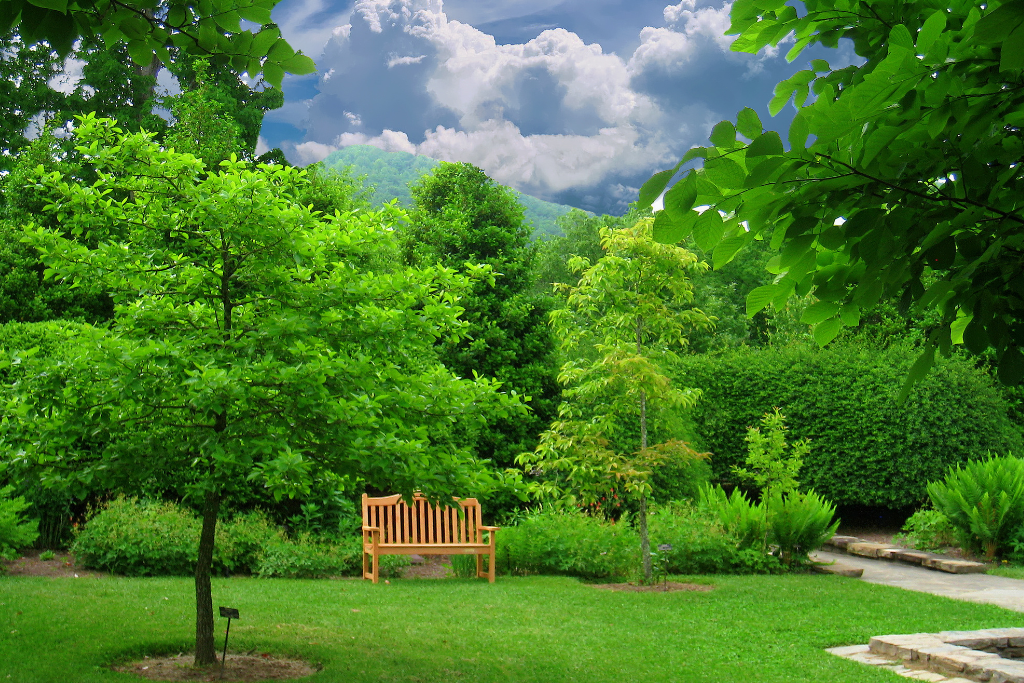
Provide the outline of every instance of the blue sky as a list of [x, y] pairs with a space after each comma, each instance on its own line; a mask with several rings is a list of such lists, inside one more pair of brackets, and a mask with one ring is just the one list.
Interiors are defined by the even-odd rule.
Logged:
[[284, 80], [285, 107], [266, 116], [261, 145], [282, 148], [292, 162], [307, 165], [346, 145], [363, 144], [476, 164], [498, 181], [532, 195], [602, 213], [622, 213], [650, 174], [673, 164], [691, 145], [704, 144], [712, 126], [748, 105], [757, 110], [768, 127], [785, 130], [792, 111], [771, 120], [766, 109], [775, 84], [818, 56], [843, 66], [855, 57], [850, 49], [806, 51], [793, 65], [783, 59], [788, 45], [753, 56], [731, 52], [725, 35], [730, 5], [722, 0], [628, 0], [282, 0], [273, 14], [288, 41], [317, 60], [318, 74]]

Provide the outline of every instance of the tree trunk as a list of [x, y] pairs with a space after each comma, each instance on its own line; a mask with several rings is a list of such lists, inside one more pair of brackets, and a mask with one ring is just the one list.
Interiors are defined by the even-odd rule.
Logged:
[[[646, 584], [652, 583], [652, 564], [647, 524], [647, 503], [645, 494], [641, 494], [639, 500], [639, 526], [641, 545], [641, 552], [644, 580]], [[646, 391], [640, 390], [640, 416], [641, 454], [645, 451], [647, 447]], [[637, 354], [642, 355], [642, 318], [638, 317], [637, 322], [636, 334]]]
[[652, 563], [647, 521], [647, 504], [646, 495], [641, 495], [639, 499], [639, 529], [641, 544], [641, 551], [645, 584], [651, 584], [653, 580]]
[[212, 561], [215, 542], [215, 533], [220, 501], [219, 493], [211, 490], [206, 492], [203, 511], [203, 524], [200, 539], [197, 565], [195, 575], [196, 603], [196, 641], [195, 666], [213, 665], [217, 662], [216, 648], [214, 638], [214, 618], [212, 601], [211, 578]]

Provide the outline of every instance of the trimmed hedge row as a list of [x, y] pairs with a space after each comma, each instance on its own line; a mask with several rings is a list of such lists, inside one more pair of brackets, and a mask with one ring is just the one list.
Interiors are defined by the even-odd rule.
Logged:
[[777, 405], [786, 417], [787, 439], [811, 438], [811, 448], [799, 476], [803, 488], [811, 489], [838, 505], [866, 505], [893, 509], [919, 505], [926, 497], [925, 484], [943, 477], [949, 465], [992, 453], [1021, 452], [1022, 430], [1008, 419], [1009, 406], [993, 379], [962, 355], [937, 360], [931, 374], [914, 388], [904, 404], [895, 400], [918, 351], [906, 344], [879, 351], [849, 343], [821, 349], [798, 346], [782, 348], [744, 349], [717, 356], [691, 356], [680, 359], [674, 370], [677, 380], [705, 392], [693, 414], [699, 447], [712, 453], [712, 466], [716, 480], [732, 482], [731, 467], [743, 464], [746, 456], [746, 427], [758, 424], [761, 416]]

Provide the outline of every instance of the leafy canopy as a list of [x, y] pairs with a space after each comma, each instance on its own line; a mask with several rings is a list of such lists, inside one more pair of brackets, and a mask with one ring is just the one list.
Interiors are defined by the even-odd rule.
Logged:
[[[247, 72], [253, 79], [262, 73], [264, 80], [279, 89], [285, 73], [300, 75], [315, 72], [314, 60], [291, 48], [271, 19], [271, 12], [278, 0], [86, 0], [0, 0], [0, 34], [16, 27], [27, 45], [47, 42], [62, 56], [69, 54], [76, 39], [101, 36], [108, 47], [123, 41], [135, 63], [144, 66], [156, 60], [165, 64], [170, 63], [172, 51], [178, 49], [197, 55], [216, 56], [238, 73]], [[242, 19], [262, 26], [258, 31], [242, 30]]]
[[[802, 13], [778, 0], [739, 0], [732, 5], [733, 50], [753, 53], [792, 34], [797, 41], [787, 56], [792, 60], [814, 42], [834, 47], [842, 37], [850, 39], [864, 63], [835, 70], [822, 59], [777, 85], [770, 109], [774, 115], [791, 101], [798, 110], [787, 133], [788, 151], [778, 133], [766, 130], [751, 108], [713, 128], [710, 146], [691, 149], [675, 169], [656, 174], [642, 189], [640, 203], [648, 206], [667, 187], [682, 163], [703, 158], [703, 168], [691, 171], [669, 188], [655, 223], [655, 239], [674, 243], [692, 234], [700, 245], [712, 248], [715, 268], [721, 267], [753, 240], [768, 240], [780, 253], [768, 264], [777, 281], [754, 289], [747, 298], [748, 316], [772, 303], [781, 307], [791, 295], [813, 293], [819, 300], [802, 314], [819, 344], [829, 343], [844, 326], [857, 326], [862, 312], [888, 296], [899, 298], [905, 308], [937, 309], [940, 320], [929, 333], [925, 351], [910, 373], [912, 382], [929, 371], [936, 348], [946, 352], [961, 339], [972, 352], [994, 349], [1001, 381], [1012, 385], [1024, 378], [1024, 266], [1022, 127], [1024, 123], [1024, 0], [994, 1], [983, 5], [965, 0], [933, 1], [807, 0]], [[702, 204], [719, 210], [700, 213], [693, 208]]]

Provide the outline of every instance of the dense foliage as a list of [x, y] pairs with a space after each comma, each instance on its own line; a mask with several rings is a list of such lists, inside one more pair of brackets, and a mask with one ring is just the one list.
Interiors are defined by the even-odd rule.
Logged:
[[13, 496], [13, 486], [0, 487], [0, 559], [12, 559], [15, 552], [20, 549], [30, 546], [38, 535], [38, 520], [32, 520], [26, 519], [24, 514], [29, 505], [22, 496]]
[[[441, 163], [428, 157], [402, 152], [388, 152], [368, 145], [352, 145], [333, 152], [321, 162], [324, 168], [342, 171], [349, 168], [355, 176], [365, 176], [366, 184], [373, 188], [370, 198], [372, 205], [378, 205], [397, 199], [401, 206], [411, 208], [413, 204], [411, 187], [420, 181], [423, 176], [431, 172]], [[575, 209], [568, 206], [545, 201], [510, 189], [513, 196], [523, 207], [527, 223], [531, 226], [531, 235], [536, 239], [560, 234], [558, 219]]]
[[941, 478], [949, 465], [982, 456], [987, 450], [1021, 452], [1021, 430], [1007, 419], [1008, 406], [992, 379], [959, 354], [938, 363], [935, 372], [915, 387], [905, 403], [897, 401], [901, 383], [917, 352], [902, 343], [882, 351], [850, 343], [820, 350], [805, 346], [739, 350], [718, 356], [691, 356], [680, 359], [675, 371], [685, 383], [703, 388], [703, 396], [692, 414], [700, 448], [710, 451], [716, 478], [731, 480], [730, 469], [744, 463], [746, 451], [744, 436], [748, 427], [756, 425], [763, 414], [778, 406], [786, 416], [791, 439], [810, 438], [810, 450], [804, 457], [800, 482], [838, 505], [863, 505], [896, 508], [916, 506], [925, 499], [925, 483]]
[[[213, 55], [221, 66], [229, 65], [237, 73], [247, 72], [253, 78], [260, 77], [279, 89], [285, 73], [304, 74], [315, 72], [315, 64], [311, 59], [292, 49], [271, 20], [271, 11], [279, 0], [214, 0], [201, 4], [185, 0], [129, 1], [110, 3], [103, 0], [4, 0], [0, 5], [0, 33], [17, 27], [26, 45], [32, 46], [45, 42], [62, 56], [68, 55], [78, 38], [90, 39], [101, 34], [107, 45], [123, 41], [135, 64], [170, 63], [173, 51], [181, 50], [196, 55]], [[261, 27], [255, 31], [241, 28], [242, 19]]]
[[[815, 42], [834, 47], [846, 37], [863, 61], [837, 70], [821, 59], [779, 84], [769, 109], [775, 114], [792, 100], [798, 111], [788, 130], [789, 152], [776, 131], [765, 131], [754, 110], [744, 108], [735, 122], [719, 122], [710, 136], [712, 146], [693, 148], [680, 163], [703, 157], [703, 169], [690, 171], [667, 192], [655, 229], [659, 239], [675, 243], [691, 233], [711, 251], [717, 268], [754, 240], [767, 240], [782, 252], [770, 264], [779, 277], [747, 295], [748, 313], [811, 291], [819, 300], [802, 313], [820, 345], [832, 341], [844, 326], [857, 326], [862, 312], [885, 298], [901, 298], [906, 306], [936, 310], [940, 315], [909, 375], [913, 381], [927, 374], [938, 348], [945, 352], [961, 339], [972, 352], [994, 349], [1000, 381], [1012, 385], [1024, 378], [1024, 355], [1020, 348], [1024, 323], [1023, 271], [1024, 221], [1020, 200], [1024, 187], [1024, 87], [1024, 0], [878, 2], [874, 0], [811, 0], [797, 8], [772, 0], [745, 0], [732, 5], [730, 34], [738, 34], [732, 49], [753, 53], [795, 35], [790, 59]], [[676, 169], [659, 173], [645, 185], [640, 198], [647, 207], [669, 184]]]
[[983, 552], [987, 560], [991, 561], [999, 554], [1009, 550], [1010, 541], [1024, 523], [1024, 459], [1010, 456], [994, 457], [990, 456], [950, 467], [943, 480], [930, 482], [927, 490], [932, 503], [949, 521], [956, 531], [963, 547], [975, 552]]
[[43, 469], [57, 483], [74, 488], [100, 482], [112, 488], [188, 470], [179, 492], [203, 500], [203, 522], [196, 576], [198, 605], [197, 662], [213, 661], [212, 614], [209, 589], [216, 521], [225, 492], [257, 482], [279, 497], [309, 491], [324, 470], [410, 493], [417, 488], [434, 497], [485, 490], [492, 477], [474, 458], [472, 432], [489, 418], [507, 417], [520, 403], [496, 391], [492, 381], [458, 379], [435, 358], [435, 340], [460, 336], [456, 299], [486, 267], [469, 267], [466, 275], [432, 265], [385, 273], [370, 270], [378, 244], [394, 238], [390, 226], [403, 218], [396, 212], [319, 215], [294, 200], [305, 180], [300, 170], [278, 166], [254, 166], [232, 157], [213, 173], [196, 157], [159, 147], [146, 133], [125, 134], [110, 120], [86, 116], [74, 132], [86, 173], [76, 176], [39, 166], [35, 180], [53, 198], [46, 210], [55, 227], [27, 225], [23, 237], [38, 250], [50, 276], [99, 284], [115, 300], [115, 317], [107, 327], [80, 327], [62, 359], [36, 356], [19, 367], [0, 434], [14, 476], [24, 469]]
[[422, 267], [439, 266], [460, 271], [469, 264], [489, 267], [494, 277], [489, 281], [477, 280], [459, 300], [467, 326], [461, 338], [442, 341], [438, 349], [445, 366], [461, 377], [481, 376], [502, 381], [504, 389], [529, 398], [530, 415], [492, 422], [480, 435], [479, 451], [501, 466], [510, 466], [517, 454], [535, 446], [538, 435], [554, 416], [557, 396], [555, 347], [546, 321], [551, 300], [530, 291], [535, 254], [522, 209], [511, 192], [486, 176], [481, 170], [469, 164], [442, 164], [438, 167], [413, 187], [414, 206], [409, 223], [401, 232], [402, 255], [406, 264]]

